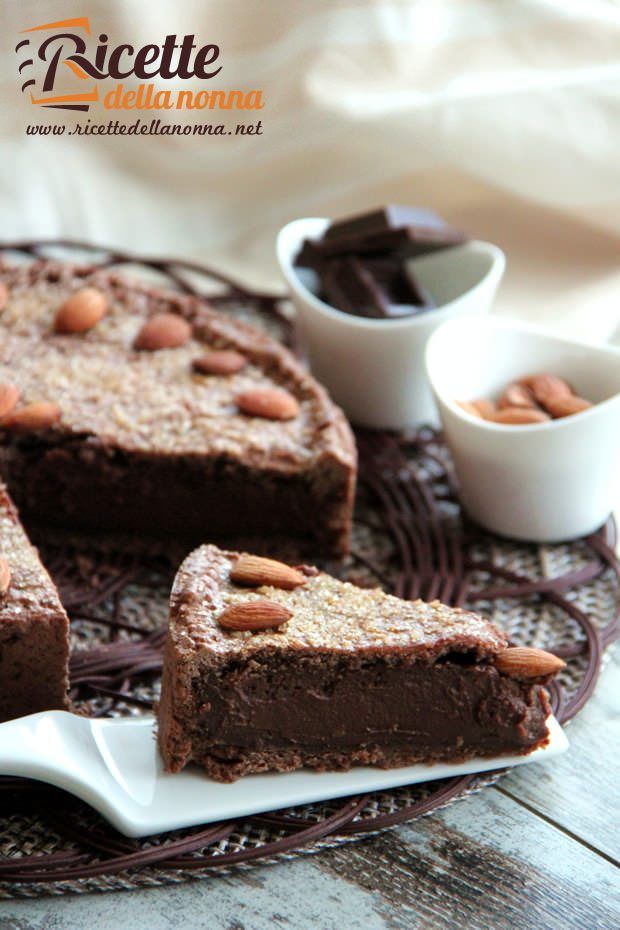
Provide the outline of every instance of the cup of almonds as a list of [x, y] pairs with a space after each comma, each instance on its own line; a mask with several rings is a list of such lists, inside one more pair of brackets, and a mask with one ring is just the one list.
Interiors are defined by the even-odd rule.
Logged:
[[462, 504], [474, 520], [500, 535], [536, 542], [558, 542], [590, 534], [601, 526], [620, 501], [620, 349], [609, 345], [589, 345], [562, 338], [514, 321], [491, 316], [446, 322], [430, 338], [426, 353], [426, 367], [457, 474]]

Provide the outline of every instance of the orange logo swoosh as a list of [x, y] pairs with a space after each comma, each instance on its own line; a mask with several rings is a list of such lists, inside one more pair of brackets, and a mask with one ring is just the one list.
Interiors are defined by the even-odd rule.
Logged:
[[79, 17], [71, 19], [42, 24], [22, 31], [22, 33], [27, 33], [49, 29], [63, 28], [68, 27], [80, 27], [84, 29], [89, 36], [90, 34], [89, 17]]
[[56, 103], [93, 102], [99, 100], [98, 91], [96, 85], [90, 93], [74, 94], [62, 95], [51, 97], [46, 97], [35, 99], [30, 93], [31, 103], [34, 105], [38, 105]]

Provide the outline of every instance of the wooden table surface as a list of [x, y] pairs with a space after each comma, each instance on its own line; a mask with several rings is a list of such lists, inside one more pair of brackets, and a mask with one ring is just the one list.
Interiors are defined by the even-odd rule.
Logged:
[[620, 689], [618, 685], [618, 661], [609, 661], [592, 700], [567, 730], [571, 745], [568, 753], [547, 763], [519, 768], [500, 780], [498, 784], [430, 816], [367, 840], [279, 864], [176, 886], [139, 891], [2, 902], [0, 906], [0, 930], [132, 930], [136, 928], [206, 930], [311, 930], [524, 930], [613, 930], [620, 927], [619, 819], [620, 785], [617, 760], [620, 741]]

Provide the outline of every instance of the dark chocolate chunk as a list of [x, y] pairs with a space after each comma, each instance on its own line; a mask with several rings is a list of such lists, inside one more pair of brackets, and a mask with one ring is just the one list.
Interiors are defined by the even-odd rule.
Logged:
[[389, 205], [370, 212], [333, 222], [327, 230], [324, 236], [324, 240], [333, 240], [351, 236], [368, 235], [393, 229], [398, 229], [409, 226], [434, 227], [442, 228], [448, 224], [434, 211], [426, 208], [395, 205]]
[[383, 289], [377, 284], [372, 275], [362, 262], [354, 256], [346, 256], [339, 259], [335, 259], [326, 264], [322, 278], [324, 294], [330, 304], [345, 313], [373, 318], [381, 318], [389, 315], [389, 299]]
[[390, 254], [406, 258], [416, 257], [460, 244], [466, 241], [466, 235], [461, 231], [447, 225], [443, 227], [405, 227], [380, 231], [369, 234], [352, 235], [332, 240], [305, 241], [296, 260], [296, 264], [312, 267], [319, 267], [322, 260], [342, 255]]
[[403, 262], [391, 256], [372, 257], [365, 258], [365, 266], [388, 297], [390, 306], [389, 315], [407, 315], [401, 311], [394, 310], [396, 306], [406, 309], [407, 313], [412, 313], [412, 306], [421, 309], [431, 309], [435, 307], [435, 303], [431, 295], [420, 283], [410, 269], [406, 268]]
[[429, 309], [435, 306], [430, 296], [404, 267], [402, 262], [392, 257], [359, 258], [355, 256], [344, 256], [325, 263], [322, 276], [322, 296], [329, 304], [346, 313], [372, 318], [395, 318], [412, 315], [422, 309]]

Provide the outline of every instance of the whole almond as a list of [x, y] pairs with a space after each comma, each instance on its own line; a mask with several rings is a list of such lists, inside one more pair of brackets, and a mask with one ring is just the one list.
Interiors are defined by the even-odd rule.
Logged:
[[211, 350], [206, 352], [200, 357], [195, 359], [192, 363], [192, 367], [197, 373], [210, 375], [220, 375], [225, 376], [235, 374], [244, 368], [247, 364], [247, 358], [240, 353], [233, 350]]
[[0, 384], [0, 419], [7, 417], [14, 409], [19, 399], [20, 393], [17, 387], [11, 383], [7, 382], [7, 383]]
[[588, 401], [575, 395], [570, 395], [566, 396], [563, 395], [559, 396], [549, 396], [544, 403], [545, 408], [552, 417], [557, 418], [561, 418], [575, 414], [592, 407], [592, 404]]
[[58, 309], [54, 322], [54, 328], [57, 333], [74, 334], [83, 333], [93, 328], [106, 314], [108, 307], [105, 295], [93, 287], [87, 287], [79, 290], [70, 296]]
[[533, 392], [529, 387], [523, 384], [513, 383], [508, 386], [503, 392], [498, 401], [497, 405], [499, 409], [513, 407], [536, 408], [536, 403]]
[[558, 376], [546, 373], [542, 373], [537, 375], [529, 376], [520, 380], [521, 384], [530, 388], [537, 402], [544, 405], [546, 400], [550, 397], [568, 396], [573, 393], [571, 387], [565, 380]]
[[478, 414], [484, 419], [492, 419], [492, 418], [496, 411], [496, 405], [491, 401], [484, 398], [480, 398], [471, 402], [473, 407], [477, 410]]
[[48, 402], [38, 402], [29, 404], [14, 412], [6, 421], [4, 425], [9, 429], [21, 432], [27, 432], [48, 429], [60, 420], [61, 413], [59, 408], [56, 404]]
[[9, 294], [8, 288], [4, 282], [0, 282], [0, 311], [4, 308], [8, 300]]
[[279, 603], [263, 599], [234, 604], [224, 610], [217, 619], [218, 624], [225, 629], [237, 631], [259, 631], [276, 628], [287, 622], [292, 617], [292, 612]]
[[521, 407], [506, 407], [501, 410], [497, 410], [491, 418], [492, 422], [508, 425], [525, 425], [546, 422], [551, 418], [543, 411], [538, 409]]
[[482, 415], [474, 402], [462, 401], [457, 401], [457, 405], [464, 411], [475, 418], [482, 419]]
[[233, 566], [229, 578], [236, 584], [253, 587], [257, 587], [265, 585], [283, 589], [291, 590], [306, 583], [308, 579], [302, 572], [277, 560], [244, 554], [239, 557]]
[[283, 421], [295, 418], [299, 413], [299, 404], [295, 397], [286, 391], [277, 389], [265, 388], [256, 388], [237, 395], [235, 399], [238, 407], [245, 415]]
[[508, 647], [497, 654], [495, 658], [495, 665], [498, 670], [509, 677], [519, 680], [526, 680], [553, 675], [565, 667], [565, 662], [558, 657], [541, 649], [525, 647]]
[[143, 326], [134, 341], [134, 347], [140, 350], [155, 351], [168, 348], [175, 348], [184, 344], [190, 339], [192, 332], [191, 326], [183, 317], [173, 313], [161, 313], [153, 315]]
[[11, 580], [11, 572], [7, 560], [0, 556], [0, 595], [6, 594], [9, 588]]

